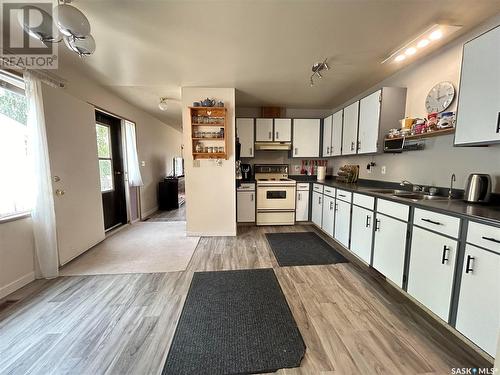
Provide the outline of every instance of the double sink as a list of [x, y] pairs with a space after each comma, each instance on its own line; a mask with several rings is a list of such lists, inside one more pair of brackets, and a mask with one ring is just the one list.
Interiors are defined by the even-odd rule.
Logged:
[[448, 197], [436, 195], [431, 195], [426, 193], [420, 192], [413, 192], [404, 190], [382, 189], [371, 189], [368, 191], [379, 194], [384, 194], [389, 195], [394, 197], [408, 199], [416, 201], [427, 200], [445, 200], [454, 199]]

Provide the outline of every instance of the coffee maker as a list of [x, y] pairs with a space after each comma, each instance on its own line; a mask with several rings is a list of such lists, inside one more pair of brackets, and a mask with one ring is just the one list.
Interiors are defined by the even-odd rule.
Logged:
[[241, 170], [242, 178], [244, 181], [248, 181], [251, 180], [252, 176], [251, 165], [249, 164], [241, 164]]

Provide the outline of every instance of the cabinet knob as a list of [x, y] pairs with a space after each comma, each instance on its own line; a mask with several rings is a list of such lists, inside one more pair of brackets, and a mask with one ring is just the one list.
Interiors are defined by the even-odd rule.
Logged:
[[64, 195], [65, 193], [65, 191], [60, 189], [57, 189], [55, 192], [56, 195], [60, 197]]
[[53, 179], [54, 182], [60, 182], [61, 180], [62, 179], [58, 176], [54, 176]]

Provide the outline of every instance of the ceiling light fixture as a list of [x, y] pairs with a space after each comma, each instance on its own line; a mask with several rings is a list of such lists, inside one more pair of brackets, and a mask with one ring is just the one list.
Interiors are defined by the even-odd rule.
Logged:
[[310, 86], [314, 86], [314, 77], [323, 78], [323, 77], [320, 72], [324, 70], [329, 70], [330, 68], [326, 61], [327, 61], [326, 57], [323, 62], [318, 62], [313, 64], [311, 69], [313, 73], [311, 74], [310, 79]]
[[393, 62], [400, 63], [408, 57], [416, 55], [421, 49], [433, 43], [438, 43], [438, 41], [442, 40], [449, 36], [456, 31], [461, 28], [461, 26], [437, 24], [435, 24], [413, 39], [392, 53], [380, 63]]
[[167, 98], [165, 97], [161, 97], [158, 106], [160, 110], [165, 111], [168, 109]]
[[[23, 7], [23, 11], [18, 13], [18, 20], [26, 33], [32, 37], [41, 41], [45, 44], [50, 43], [56, 43], [60, 42], [64, 39], [65, 45], [72, 51], [76, 53], [81, 57], [91, 55], [96, 50], [96, 44], [94, 39], [90, 33], [91, 29], [89, 21], [83, 13], [74, 6], [68, 5], [73, 0], [58, 0], [58, 4], [54, 9], [54, 19], [44, 10], [33, 5]], [[27, 12], [36, 15], [33, 17], [26, 17]], [[36, 10], [35, 13], [30, 11]], [[59, 31], [63, 36], [59, 35]]]

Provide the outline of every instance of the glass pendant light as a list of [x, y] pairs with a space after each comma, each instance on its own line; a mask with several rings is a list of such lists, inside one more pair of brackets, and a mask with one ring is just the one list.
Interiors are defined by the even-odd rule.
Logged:
[[163, 111], [166, 111], [168, 108], [167, 98], [166, 97], [162, 97], [161, 99], [160, 97], [160, 101], [158, 105], [159, 109]]
[[61, 4], [57, 5], [54, 9], [55, 18], [55, 22], [57, 26], [61, 33], [65, 36], [76, 38], [83, 38], [89, 35], [91, 30], [89, 21], [86, 17], [81, 11], [65, 2]]
[[64, 41], [67, 47], [71, 50], [76, 53], [81, 57], [90, 55], [95, 52], [96, 46], [95, 40], [92, 35], [88, 35], [82, 38], [77, 38], [70, 36], [65, 36]]
[[[20, 9], [17, 15], [19, 24], [22, 26], [24, 31], [34, 38], [39, 40], [45, 44], [61, 42], [62, 38], [57, 31], [53, 24], [51, 15], [42, 9], [31, 5], [26, 5]], [[24, 16], [29, 13], [29, 18]]]

